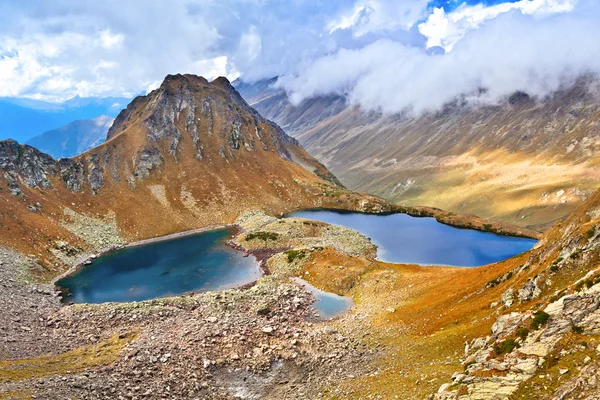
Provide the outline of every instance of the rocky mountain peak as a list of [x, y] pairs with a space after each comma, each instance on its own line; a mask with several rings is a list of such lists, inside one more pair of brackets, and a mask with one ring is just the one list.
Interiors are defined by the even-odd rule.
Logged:
[[76, 194], [90, 188], [94, 196], [124, 182], [133, 190], [145, 179], [158, 179], [163, 175], [182, 177], [202, 171], [218, 176], [252, 166], [258, 180], [264, 164], [277, 165], [291, 162], [293, 169], [310, 167], [313, 178], [322, 179], [338, 184], [337, 180], [319, 163], [306, 154], [299, 144], [275, 124], [265, 119], [246, 103], [227, 79], [222, 76], [209, 83], [204, 77], [177, 74], [167, 76], [159, 87], [146, 95], [135, 98], [117, 117], [108, 131], [106, 142], [76, 157], [58, 161], [30, 146], [22, 146], [12, 140], [0, 143], [0, 165], [9, 184], [10, 194], [21, 195], [25, 188], [40, 188], [65, 187]]

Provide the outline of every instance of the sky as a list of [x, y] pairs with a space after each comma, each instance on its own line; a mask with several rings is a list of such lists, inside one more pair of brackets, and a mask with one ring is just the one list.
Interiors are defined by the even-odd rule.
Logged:
[[70, 0], [3, 0], [0, 4], [0, 97], [62, 102], [73, 97], [113, 97], [129, 98], [157, 87], [166, 75], [172, 73], [192, 73], [211, 78], [223, 75], [232, 80], [239, 77], [248, 82], [276, 76], [294, 103], [316, 95], [336, 93], [365, 108], [391, 113], [405, 111], [420, 113], [437, 109], [458, 96], [465, 96], [473, 102], [496, 103], [518, 89], [540, 97], [584, 73], [600, 73], [600, 0], [344, 0], [114, 0], [92, 1]]

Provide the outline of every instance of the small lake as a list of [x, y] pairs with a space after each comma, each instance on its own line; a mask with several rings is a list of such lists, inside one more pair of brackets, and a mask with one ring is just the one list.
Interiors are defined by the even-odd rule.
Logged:
[[139, 301], [172, 295], [178, 295], [189, 292], [202, 292], [237, 287], [256, 280], [261, 276], [257, 261], [253, 256], [243, 257], [243, 253], [225, 245], [226, 240], [234, 233], [233, 229], [225, 228], [119, 250], [100, 257], [73, 274], [62, 279], [55, 283], [63, 290], [65, 302], [86, 303], [121, 302]]
[[373, 243], [378, 246], [378, 259], [386, 262], [428, 265], [440, 265], [474, 267], [501, 261], [531, 249], [537, 241], [532, 239], [504, 236], [486, 232], [452, 227], [438, 222], [433, 218], [419, 218], [400, 213], [383, 215], [327, 210], [305, 210], [289, 213], [286, 217], [305, 218], [348, 227], [357, 231], [370, 238]]
[[315, 303], [313, 303], [312, 308], [318, 312], [320, 319], [329, 319], [346, 312], [352, 308], [353, 304], [352, 300], [350, 298], [321, 290], [317, 288], [300, 278], [292, 278], [293, 281], [303, 287], [315, 296]]

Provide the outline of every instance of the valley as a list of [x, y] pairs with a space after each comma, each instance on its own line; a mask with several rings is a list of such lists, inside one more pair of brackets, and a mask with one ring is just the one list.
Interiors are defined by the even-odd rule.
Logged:
[[39, 1], [3, 0], [0, 4], [0, 400], [599, 400], [600, 396], [600, 102], [600, 1], [588, 0], [249, 0]]
[[[589, 195], [570, 215], [543, 233], [533, 229], [433, 207], [396, 205], [378, 197], [346, 189], [328, 169], [304, 150], [299, 143], [248, 105], [224, 77], [211, 82], [193, 75], [168, 75], [157, 90], [137, 98], [117, 116], [105, 143], [73, 158], [57, 160], [31, 147], [11, 141], [0, 141], [0, 227], [1, 321], [8, 321], [0, 329], [0, 398], [259, 399], [334, 399], [395, 398], [462, 399], [531, 398], [531, 394], [546, 390], [549, 398], [574, 399], [580, 393], [594, 397], [600, 388], [590, 380], [600, 364], [597, 352], [599, 273], [597, 269], [600, 230], [600, 191]], [[420, 226], [428, 226], [418, 243], [437, 242], [432, 226], [458, 240], [439, 253], [458, 253], [488, 237], [498, 241], [471, 251], [489, 256], [489, 247], [513, 241], [526, 245], [472, 263], [475, 268], [436, 266], [418, 259], [395, 263], [382, 261], [375, 243], [382, 238], [357, 230], [309, 217], [315, 209], [359, 212], [353, 217], [409, 220], [404, 237], [391, 230], [382, 234], [408, 243]], [[205, 233], [228, 241], [227, 253], [248, 265], [260, 262], [261, 275], [235, 282], [225, 289], [192, 287], [193, 281], [184, 276], [181, 290], [130, 298], [145, 281], [160, 287], [162, 274], [185, 273], [185, 264], [194, 275], [211, 257], [201, 255]], [[83, 277], [78, 286], [106, 297], [78, 297], [77, 290], [57, 292], [56, 280]], [[123, 286], [113, 285], [110, 280], [128, 272], [134, 273]], [[343, 296], [344, 304], [322, 303], [324, 296]], [[216, 253], [215, 269], [231, 263]], [[103, 262], [126, 257], [110, 268]], [[234, 226], [232, 231], [200, 230]], [[574, 390], [585, 379], [584, 392]], [[464, 257], [450, 264], [466, 265]], [[156, 276], [142, 268], [156, 267]], [[95, 269], [109, 275], [92, 276]]]
[[418, 115], [400, 113], [391, 115], [362, 109], [343, 99], [324, 98], [307, 99], [297, 105], [292, 105], [281, 88], [273, 87], [272, 81], [238, 85], [242, 94], [253, 107], [286, 129], [314, 156], [320, 160], [350, 189], [378, 195], [396, 204], [411, 206], [431, 206], [454, 212], [462, 212], [540, 230], [548, 229], [553, 223], [567, 215], [594, 192], [599, 182], [596, 166], [598, 159], [597, 139], [599, 114], [597, 77], [585, 75], [573, 82], [567, 82], [557, 91], [543, 98], [534, 98], [523, 92], [515, 93], [496, 105], [469, 103], [469, 96], [463, 96], [448, 104], [441, 110]]

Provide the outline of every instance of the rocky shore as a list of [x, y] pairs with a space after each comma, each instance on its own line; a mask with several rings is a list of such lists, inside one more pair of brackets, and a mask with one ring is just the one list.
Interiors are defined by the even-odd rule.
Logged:
[[[222, 399], [245, 398], [313, 399], [325, 396], [324, 383], [364, 373], [375, 356], [374, 350], [340, 328], [339, 322], [315, 322], [315, 312], [310, 306], [315, 300], [310, 293], [288, 279], [294, 268], [276, 268], [275, 272], [244, 288], [132, 303], [85, 304], [62, 306], [52, 286], [31, 283], [30, 270], [42, 267], [16, 253], [5, 251], [1, 254], [3, 278], [2, 300], [6, 306], [0, 311], [3, 321], [9, 321], [0, 331], [0, 398], [159, 399]], [[367, 239], [353, 231], [330, 227], [320, 223], [318, 228], [293, 219], [280, 221], [261, 212], [246, 213], [238, 222], [242, 230], [236, 240], [237, 246], [260, 257], [268, 273], [272, 272], [267, 261], [296, 245], [328, 245], [356, 253], [373, 251], [373, 247]], [[261, 247], [255, 242], [241, 239], [269, 225], [276, 224], [282, 243]], [[300, 234], [302, 229], [317, 230], [312, 237]], [[284, 258], [277, 264], [292, 264]]]

